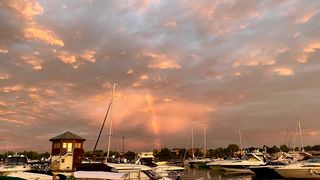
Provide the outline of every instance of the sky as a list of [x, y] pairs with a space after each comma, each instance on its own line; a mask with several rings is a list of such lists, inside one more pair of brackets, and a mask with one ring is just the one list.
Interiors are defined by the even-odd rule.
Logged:
[[[320, 126], [320, 92], [320, 0], [267, 0], [263, 1], [245, 0], [202, 0], [198, 1], [176, 0], [113, 0], [108, 1], [88, 0], [49, 1], [45, 0], [1, 0], [0, 5], [0, 153], [7, 150], [18, 151], [22, 150], [49, 151], [51, 146], [49, 139], [66, 131], [70, 131], [86, 139], [85, 146], [86, 150], [92, 150], [111, 98], [113, 84], [117, 84], [112, 113], [113, 126], [112, 131], [111, 146], [113, 150], [121, 150], [122, 142], [121, 137], [125, 137], [125, 150], [138, 151], [145, 151], [163, 147], [176, 148], [190, 147], [192, 128], [195, 147], [203, 146], [204, 128], [206, 128], [207, 148], [225, 147], [229, 144], [239, 144], [239, 129], [248, 146], [278, 145], [291, 143], [300, 144], [296, 139], [297, 122], [301, 120], [302, 134], [305, 145], [319, 144]], [[109, 125], [107, 122], [98, 148], [106, 150]]]

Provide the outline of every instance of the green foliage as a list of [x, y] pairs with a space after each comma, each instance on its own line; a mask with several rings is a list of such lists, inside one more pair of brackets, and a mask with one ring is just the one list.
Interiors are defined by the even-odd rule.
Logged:
[[164, 148], [162, 148], [159, 153], [158, 156], [159, 160], [164, 161], [171, 159], [172, 159], [172, 155], [171, 150], [166, 147]]
[[125, 158], [129, 161], [131, 161], [135, 159], [136, 154], [134, 152], [130, 151], [129, 151], [125, 153]]
[[273, 154], [281, 151], [280, 150], [277, 146], [270, 147], [266, 146], [266, 149], [267, 153]]
[[236, 144], [229, 144], [226, 150], [227, 151], [227, 155], [232, 156], [236, 153], [235, 152], [239, 151], [240, 149], [238, 145]]
[[289, 150], [288, 146], [284, 145], [281, 145], [280, 148], [281, 151], [284, 152], [288, 152]]

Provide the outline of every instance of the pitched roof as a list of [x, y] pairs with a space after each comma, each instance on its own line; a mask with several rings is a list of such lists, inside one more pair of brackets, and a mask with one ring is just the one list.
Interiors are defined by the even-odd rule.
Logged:
[[69, 131], [66, 132], [57, 136], [53, 138], [49, 139], [49, 141], [58, 140], [83, 140], [83, 141], [87, 140]]

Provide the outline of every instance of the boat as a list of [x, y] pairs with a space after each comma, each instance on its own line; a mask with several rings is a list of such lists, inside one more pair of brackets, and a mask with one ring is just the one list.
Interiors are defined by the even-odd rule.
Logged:
[[244, 173], [253, 173], [249, 168], [249, 167], [256, 166], [262, 166], [266, 164], [266, 163], [263, 157], [263, 155], [264, 154], [255, 152], [253, 153], [246, 153], [243, 157], [242, 159], [234, 160], [223, 160], [219, 162], [220, 161], [206, 164], [210, 166], [220, 166], [224, 171], [228, 171]]
[[0, 175], [6, 175], [15, 172], [19, 172], [28, 171], [32, 170], [32, 168], [27, 157], [23, 155], [19, 155], [18, 154], [14, 155], [9, 155], [5, 160], [4, 164], [1, 166], [0, 167]]
[[[53, 178], [53, 176], [45, 174], [36, 173], [28, 172], [19, 171], [17, 172], [12, 172], [6, 175], [5, 177], [11, 177], [24, 179], [33, 180], [52, 180]], [[0, 178], [1, 180], [1, 176]]]
[[97, 171], [75, 171], [73, 175], [74, 178], [77, 179], [98, 179], [105, 180], [103, 179], [116, 180], [122, 180], [126, 179], [128, 175], [124, 173], [115, 173], [111, 172]]
[[191, 134], [192, 140], [191, 139], [192, 145], [192, 159], [190, 159], [187, 161], [188, 165], [192, 168], [209, 168], [209, 166], [207, 166], [207, 163], [210, 163], [212, 160], [210, 158], [206, 158], [207, 147], [206, 142], [207, 142], [206, 137], [206, 124], [205, 122], [204, 129], [204, 141], [203, 139], [204, 147], [204, 155], [201, 157], [197, 157], [194, 155], [193, 136], [193, 127], [192, 130], [192, 136]]
[[181, 177], [183, 173], [184, 169], [183, 167], [170, 165], [166, 162], [155, 162], [153, 152], [142, 152], [138, 154], [138, 157], [135, 163], [135, 165], [145, 165], [149, 167], [158, 175], [162, 177], [167, 177], [173, 179], [177, 179]]
[[316, 179], [320, 178], [320, 158], [313, 158], [306, 161], [302, 161], [297, 163], [291, 164], [281, 167], [274, 168], [275, 171], [285, 178], [289, 178], [310, 179]]

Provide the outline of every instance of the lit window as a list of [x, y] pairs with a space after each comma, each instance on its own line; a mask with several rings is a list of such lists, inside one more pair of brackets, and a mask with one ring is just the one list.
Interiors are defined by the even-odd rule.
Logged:
[[63, 143], [63, 148], [67, 148], [67, 143]]
[[80, 150], [81, 146], [81, 143], [75, 143], [75, 148], [79, 148]]
[[67, 152], [72, 152], [72, 143], [67, 143]]

